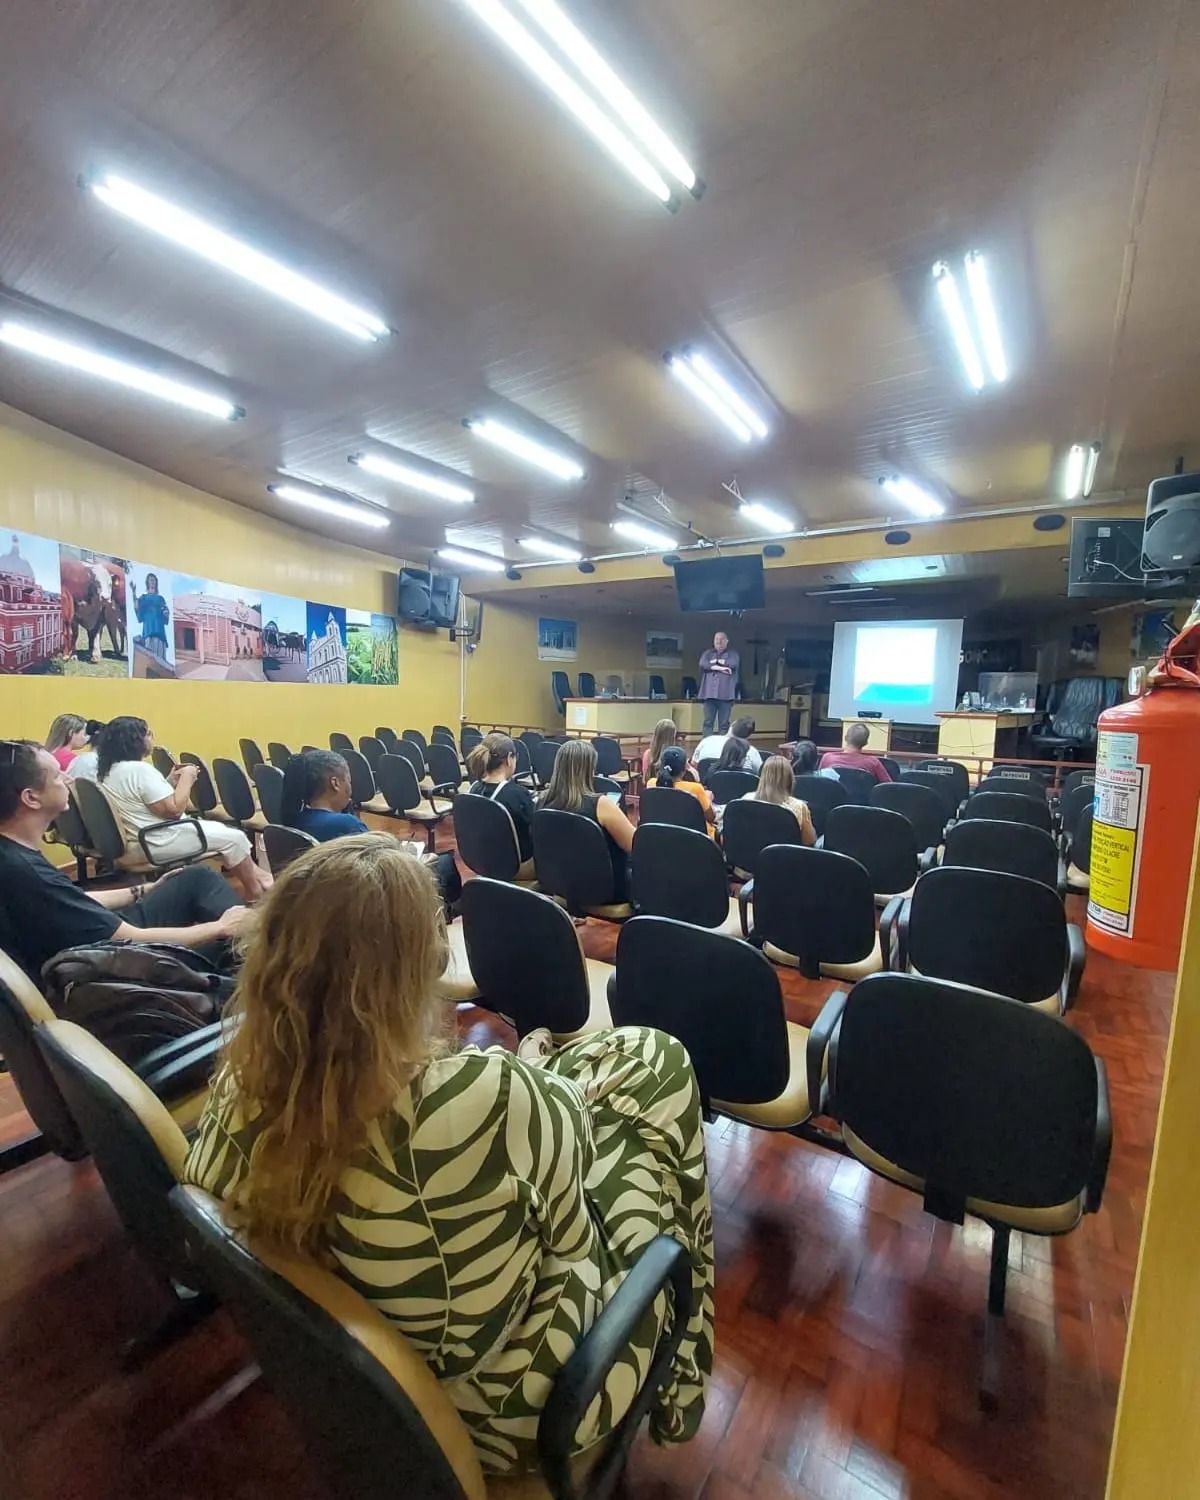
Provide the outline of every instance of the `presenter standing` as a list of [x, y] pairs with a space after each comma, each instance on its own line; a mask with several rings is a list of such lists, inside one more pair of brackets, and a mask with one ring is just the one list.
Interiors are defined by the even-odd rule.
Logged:
[[729, 640], [725, 632], [719, 631], [714, 636], [712, 649], [704, 651], [699, 658], [701, 677], [699, 695], [704, 704], [703, 733], [709, 736], [717, 726], [722, 734], [728, 732], [740, 661], [739, 653], [730, 647]]

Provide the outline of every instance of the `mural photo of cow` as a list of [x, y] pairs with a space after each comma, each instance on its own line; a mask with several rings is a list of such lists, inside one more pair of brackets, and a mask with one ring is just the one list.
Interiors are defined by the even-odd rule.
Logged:
[[127, 561], [65, 544], [60, 547], [62, 650], [66, 675], [124, 676], [128, 673], [127, 592]]

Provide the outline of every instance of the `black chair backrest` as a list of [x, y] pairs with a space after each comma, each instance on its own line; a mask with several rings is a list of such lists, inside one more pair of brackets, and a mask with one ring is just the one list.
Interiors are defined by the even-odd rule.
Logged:
[[488, 796], [463, 793], [455, 798], [453, 806], [454, 828], [457, 851], [469, 869], [477, 874], [501, 881], [513, 881], [521, 864], [516, 831], [511, 815], [503, 804]]
[[927, 1202], [950, 1217], [968, 1197], [1023, 1207], [1050, 1207], [1070, 1201], [1084, 1190], [1092, 1169], [1101, 1084], [1097, 1063], [1083, 1039], [1065, 1023], [992, 994], [911, 975], [877, 974], [857, 982], [850, 994], [829, 1050], [830, 1109], [871, 1150], [926, 1182]]
[[558, 714], [565, 714], [565, 700], [573, 696], [570, 681], [565, 671], [557, 669], [551, 671], [551, 690]]
[[604, 832], [598, 823], [581, 814], [558, 810], [540, 809], [535, 812], [531, 825], [533, 852], [539, 887], [550, 894], [561, 897], [576, 911], [612, 903], [614, 881], [613, 866]]
[[718, 757], [705, 757], [696, 763], [696, 771], [702, 784], [707, 786], [709, 778], [717, 764]]
[[284, 773], [276, 767], [264, 764], [256, 768], [254, 774], [254, 781], [262, 812], [270, 824], [282, 824]]
[[1067, 955], [1066, 916], [1062, 902], [1050, 885], [1013, 874], [959, 866], [943, 866], [927, 872], [914, 889], [908, 921], [908, 955], [911, 966], [923, 975], [952, 980], [1026, 1002], [1040, 1002], [1055, 994], [1063, 981]]
[[513, 742], [516, 761], [516, 776], [520, 778], [533, 777], [533, 765], [528, 745], [522, 740], [518, 740]]
[[994, 764], [985, 777], [982, 786], [987, 789], [1017, 792], [1043, 801], [1047, 799], [1046, 783], [1042, 776], [1031, 769]]
[[354, 749], [354, 743], [349, 735], [339, 732], [332, 732], [329, 736], [329, 750], [340, 752]]
[[710, 773], [707, 784], [715, 804], [719, 806], [724, 806], [756, 790], [758, 785], [758, 776], [752, 773], [740, 770], [715, 770]]
[[425, 737], [421, 732], [414, 729], [406, 729], [402, 731], [402, 738], [417, 746], [424, 755], [428, 748], [428, 745]]
[[958, 822], [947, 835], [942, 863], [946, 866], [963, 866], [1020, 875], [1057, 889], [1059, 858], [1054, 838], [1044, 830], [1025, 824], [989, 819], [974, 818]]
[[608, 736], [597, 736], [592, 742], [597, 758], [597, 773], [609, 776], [617, 775], [626, 769], [619, 741]]
[[1081, 813], [1076, 824], [1070, 847], [1071, 863], [1083, 873], [1090, 875], [1090, 862], [1094, 811], [1090, 802]]
[[845, 792], [848, 801], [860, 805], [869, 805], [872, 791], [877, 782], [872, 773], [857, 767], [834, 766], [835, 770]]
[[49, 1006], [28, 977], [5, 952], [0, 951], [0, 1050], [25, 1110], [50, 1150], [70, 1161], [87, 1155], [79, 1129], [35, 1039], [38, 1024], [52, 1016]]
[[828, 818], [824, 838], [824, 848], [855, 858], [867, 871], [876, 894], [892, 894], [907, 890], [918, 877], [918, 845], [913, 827], [906, 817], [886, 807], [847, 805], [833, 809]]
[[1073, 838], [1080, 818], [1085, 809], [1090, 809], [1093, 805], [1096, 785], [1092, 784], [1078, 784], [1060, 798], [1059, 809], [1062, 828], [1069, 841]]
[[681, 680], [681, 689], [684, 699], [688, 700], [695, 699], [698, 693], [698, 684], [696, 678], [691, 676], [684, 676]]
[[1095, 778], [1095, 770], [1088, 768], [1080, 768], [1072, 772], [1064, 779], [1060, 788], [1060, 798], [1065, 799], [1078, 786], [1094, 786]]
[[596, 683], [594, 673], [583, 671], [578, 674], [578, 697], [583, 698], [594, 698], [596, 694]]
[[442, 737], [444, 741], [448, 741], [453, 746], [455, 743], [454, 733], [450, 726], [443, 724], [433, 724], [431, 731], [431, 739], [435, 737]]
[[931, 757], [917, 762], [912, 770], [926, 776], [938, 777], [942, 783], [949, 783], [950, 791], [947, 795], [949, 806], [949, 815], [953, 815], [960, 803], [971, 793], [971, 779], [967, 767], [959, 762], [943, 757]]
[[706, 834], [708, 826], [703, 809], [697, 798], [676, 788], [647, 787], [641, 793], [639, 812], [639, 822], [645, 824], [654, 822], [671, 824]]
[[731, 866], [752, 875], [756, 873], [760, 853], [773, 844], [801, 844], [801, 833], [799, 824], [791, 808], [754, 799], [741, 798], [726, 803], [722, 832], [722, 841], [726, 858]]
[[543, 786], [548, 784], [553, 773], [554, 764], [560, 745], [558, 741], [547, 739], [532, 752], [532, 761], [533, 769], [537, 782]]
[[586, 965], [574, 925], [566, 911], [548, 897], [530, 889], [480, 876], [464, 883], [460, 904], [469, 969], [485, 1005], [509, 1019], [520, 1036], [541, 1025], [556, 1033], [570, 1033], [585, 1026], [591, 1005]]
[[437, 787], [449, 787], [456, 790], [461, 785], [463, 778], [457, 750], [451, 745], [433, 741], [429, 745], [425, 755], [429, 774]]
[[[469, 754], [470, 750], [480, 743], [483, 737], [482, 732], [475, 726], [464, 726], [460, 734], [459, 742], [460, 750], [464, 758]], [[389, 746], [389, 753], [394, 752], [394, 746]]]
[[835, 807], [845, 805], [849, 799], [842, 783], [838, 780], [814, 774], [802, 774], [795, 776], [794, 795], [808, 806], [815, 830], [819, 837], [824, 835], [829, 814]]
[[653, 698], [666, 699], [666, 691], [665, 680], [661, 675], [655, 674], [650, 674], [648, 684], [650, 696]]
[[956, 815], [961, 802], [968, 793], [963, 792], [963, 799], [958, 796], [955, 781], [951, 776], [922, 769], [928, 763], [922, 762], [919, 768], [907, 771], [902, 774], [901, 783], [921, 786], [933, 792], [938, 798], [941, 805], [944, 823]]
[[383, 756], [378, 769], [378, 787], [392, 812], [402, 813], [419, 809], [423, 799], [416, 773], [409, 759], [401, 754]]
[[365, 756], [352, 748], [340, 751], [350, 772], [351, 784], [351, 802], [356, 807], [360, 807], [372, 800], [377, 790], [373, 772]]
[[787, 1025], [778, 976], [763, 955], [744, 942], [665, 917], [636, 916], [622, 928], [617, 946], [617, 978], [610, 1001], [615, 1025], [642, 1025], [662, 1030], [682, 1042], [691, 1059], [703, 1099], [735, 1103], [761, 1103], [779, 1096], [789, 1076]]
[[1095, 746], [1097, 722], [1100, 713], [1118, 701], [1124, 679], [1089, 677], [1077, 677], [1059, 684], [1059, 693], [1051, 727], [1054, 734], [1087, 746]]
[[271, 740], [268, 744], [268, 758], [271, 764], [283, 771], [292, 755], [291, 749], [284, 743]]
[[53, 826], [59, 838], [73, 851], [85, 852], [91, 849], [90, 838], [77, 804], [74, 792], [74, 782], [69, 785], [67, 807], [54, 819]]
[[400, 738], [396, 742], [394, 750], [388, 753], [404, 758], [411, 766], [419, 783], [427, 774], [427, 768], [424, 754], [419, 747], [412, 742], [404, 738]]
[[186, 1242], [205, 1283], [229, 1312], [253, 1349], [254, 1357], [283, 1403], [332, 1493], [352, 1494], [356, 1500], [396, 1500], [398, 1468], [403, 1470], [402, 1491], [425, 1500], [464, 1500], [465, 1493], [444, 1453], [405, 1391], [362, 1341], [349, 1335], [343, 1324], [270, 1269], [239, 1242], [221, 1220], [218, 1203], [194, 1189], [176, 1188], [169, 1198], [183, 1222]]
[[614, 794], [623, 800], [624, 790], [620, 783], [609, 777], [597, 775], [593, 781], [593, 790], [598, 794]]
[[105, 861], [114, 862], [126, 853], [125, 837], [114, 812], [99, 784], [83, 778], [72, 781], [71, 790], [88, 835], [88, 841]]
[[816, 977], [820, 964], [858, 964], [872, 953], [876, 936], [874, 891], [868, 871], [854, 858], [828, 850], [781, 844], [768, 847], [759, 854], [754, 881], [753, 907], [755, 937], [797, 957], [807, 977]]
[[453, 734], [448, 728], [435, 726], [431, 734], [430, 743], [444, 746], [449, 748], [457, 754], [457, 745]]
[[180, 758], [181, 762], [196, 767], [198, 774], [193, 785], [190, 799], [191, 807], [202, 816], [207, 816], [215, 810], [219, 802], [219, 797], [208, 767], [202, 758], [190, 752], [182, 752]]
[[919, 849], [936, 848], [941, 842], [946, 820], [941, 797], [928, 786], [901, 780], [892, 783], [875, 785], [871, 794], [871, 805], [887, 808], [907, 818], [913, 828]]
[[155, 769], [164, 777], [168, 777], [174, 769], [176, 763], [174, 757], [166, 747], [156, 744], [151, 751], [151, 762]]
[[239, 743], [239, 748], [247, 775], [252, 776], [255, 765], [262, 764], [265, 758], [257, 742], [249, 738], [240, 738]]
[[1051, 832], [1053, 827], [1050, 810], [1045, 801], [1020, 792], [995, 791], [989, 790], [975, 791], [967, 800], [962, 815], [965, 819], [984, 818], [1020, 822]]
[[398, 741], [398, 736], [393, 728], [386, 726], [376, 726], [375, 736], [383, 745], [386, 753], [395, 753], [395, 747]]
[[531, 758], [535, 752], [538, 745], [542, 744], [545, 738], [540, 731], [533, 730], [524, 730], [517, 738], [516, 743], [525, 745]]
[[[250, 783], [242, 766], [227, 758], [219, 757], [214, 759], [212, 769], [221, 803], [229, 817], [240, 823], [247, 822], [255, 816], [256, 809]], [[278, 771], [282, 776], [282, 770], [274, 766]]]
[[707, 836], [682, 827], [660, 823], [641, 823], [635, 834], [631, 859], [631, 902], [640, 913], [671, 918], [706, 928], [718, 928], [729, 915], [729, 891], [724, 859], [715, 842]]
[[882, 764], [894, 781], [898, 781], [902, 774], [902, 767], [900, 763], [890, 756], [880, 755], [878, 758]]
[[311, 848], [317, 847], [317, 840], [299, 830], [272, 821], [264, 828], [262, 836], [268, 864], [272, 875], [277, 876], [297, 858]]
[[364, 736], [359, 737], [358, 750], [363, 754], [374, 771], [384, 754], [388, 753], [387, 748], [382, 740], [377, 736]]

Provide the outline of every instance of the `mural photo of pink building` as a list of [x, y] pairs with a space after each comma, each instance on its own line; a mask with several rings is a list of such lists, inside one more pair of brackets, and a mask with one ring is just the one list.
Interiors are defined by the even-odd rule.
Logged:
[[[237, 596], [234, 587], [201, 580], [182, 580], [177, 577], [174, 599], [173, 632], [177, 677], [182, 678], [221, 680], [262, 681], [262, 615], [258, 601], [249, 603]], [[180, 589], [184, 582], [203, 585], [198, 589]]]
[[8, 550], [0, 550], [0, 673], [8, 674], [60, 670], [49, 664], [62, 658], [62, 616], [57, 543], [20, 533], [10, 533]]

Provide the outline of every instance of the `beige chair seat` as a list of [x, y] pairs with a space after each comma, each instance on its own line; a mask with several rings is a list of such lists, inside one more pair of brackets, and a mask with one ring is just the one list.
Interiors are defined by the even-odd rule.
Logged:
[[1067, 879], [1068, 889], [1074, 892], [1085, 892], [1090, 891], [1090, 873], [1082, 871], [1072, 863], [1067, 867]]
[[178, 1127], [185, 1135], [189, 1135], [195, 1130], [209, 1095], [209, 1088], [205, 1088], [166, 1105], [168, 1111]]
[[606, 920], [623, 920], [634, 916], [634, 908], [628, 902], [585, 908], [586, 915]]
[[[173, 866], [148, 862], [144, 857], [139, 845], [136, 851], [129, 851], [114, 862], [114, 868], [128, 874], [137, 874], [160, 875]], [[199, 858], [194, 858], [188, 863], [207, 865], [218, 870], [222, 868], [220, 856], [214, 852], [210, 852]]]
[[361, 811], [382, 815], [388, 815], [391, 810], [386, 798], [378, 792], [372, 799], [362, 805]]
[[[1028, 1007], [1056, 1017], [1061, 1017], [1064, 1013], [1064, 1007], [1060, 995], [1060, 991], [1056, 989], [1052, 994], [1040, 1000], [1024, 1002]], [[921, 971], [910, 963], [906, 972], [921, 977], [934, 977], [932, 976], [924, 976]]]
[[713, 1099], [712, 1104], [715, 1110], [747, 1123], [769, 1129], [788, 1129], [809, 1119], [812, 1113], [808, 1095], [806, 1051], [809, 1033], [804, 1027], [788, 1022], [789, 1077], [784, 1089], [775, 1099], [760, 1104], [728, 1103]]
[[903, 891], [891, 893], [874, 893], [874, 900], [877, 907], [883, 909], [893, 900], [897, 898], [907, 899], [912, 896], [915, 886], [915, 882]]
[[[1036, 1208], [999, 1204], [987, 1200], [967, 1198], [965, 1204], [967, 1212], [993, 1223], [998, 1222], [1018, 1230], [1043, 1235], [1054, 1235], [1068, 1232], [1080, 1221], [1084, 1211], [1084, 1199], [1082, 1195], [1061, 1204], [1043, 1208]], [[864, 1165], [880, 1175], [922, 1194], [926, 1188], [923, 1180], [875, 1152], [848, 1127], [843, 1127], [842, 1137], [851, 1154]]]
[[586, 961], [590, 1006], [588, 1018], [582, 1027], [572, 1033], [555, 1033], [555, 1042], [564, 1044], [595, 1032], [612, 1029], [613, 1025], [608, 998], [608, 984], [615, 971], [614, 966], [589, 957]]
[[458, 920], [446, 928], [450, 952], [448, 963], [437, 985], [438, 996], [444, 1000], [455, 1002], [466, 1002], [479, 998], [481, 993], [471, 974], [465, 944], [465, 934], [462, 922]]
[[[395, 815], [414, 823], [432, 824], [437, 822], [443, 816], [430, 807], [416, 807]], [[391, 811], [385, 806], [384, 811]]]
[[[820, 964], [821, 976], [852, 982], [882, 970], [884, 966], [879, 936], [876, 932], [873, 949], [864, 959], [848, 964]], [[799, 957], [766, 942], [763, 946], [763, 953], [774, 963], [795, 968], [799, 968]]]

